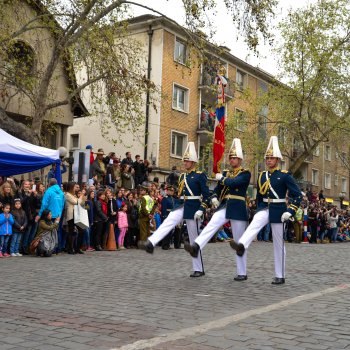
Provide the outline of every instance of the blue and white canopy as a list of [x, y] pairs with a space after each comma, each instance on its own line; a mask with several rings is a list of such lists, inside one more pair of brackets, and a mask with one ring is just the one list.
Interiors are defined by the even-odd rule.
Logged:
[[[31, 172], [37, 170], [54, 163], [60, 164], [59, 151], [46, 148], [34, 145], [14, 137], [7, 133], [2, 129], [0, 129], [0, 176], [8, 176]], [[55, 171], [60, 173], [60, 166], [57, 166]]]

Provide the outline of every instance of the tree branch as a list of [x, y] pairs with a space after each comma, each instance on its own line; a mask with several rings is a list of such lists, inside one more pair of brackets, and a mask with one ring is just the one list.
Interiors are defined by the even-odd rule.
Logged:
[[107, 76], [106, 73], [103, 73], [96, 77], [90, 80], [89, 80], [75, 89], [71, 92], [66, 100], [62, 100], [54, 103], [49, 104], [45, 107], [45, 111], [56, 108], [63, 105], [67, 105], [69, 102], [73, 97], [77, 97], [83, 89], [84, 89], [90, 85], [106, 77]]

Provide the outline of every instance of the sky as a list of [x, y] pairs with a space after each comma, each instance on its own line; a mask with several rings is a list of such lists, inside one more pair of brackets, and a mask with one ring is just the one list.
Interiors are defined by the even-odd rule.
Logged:
[[[277, 76], [278, 72], [277, 60], [273, 52], [273, 47], [262, 43], [259, 47], [259, 56], [256, 56], [253, 52], [249, 50], [243, 39], [237, 40], [237, 30], [230, 17], [222, 0], [218, 0], [217, 15], [212, 17], [212, 21], [216, 30], [216, 34], [213, 38], [217, 44], [226, 46], [231, 49], [231, 54], [243, 60], [252, 65], [260, 68], [273, 75]], [[176, 21], [183, 26], [184, 22], [184, 12], [181, 0], [133, 0], [137, 3], [143, 4], [160, 12]], [[289, 9], [296, 10], [310, 3], [313, 3], [317, 0], [280, 0], [276, 12], [276, 17], [273, 21], [272, 26], [273, 33], [275, 33], [275, 43], [280, 39], [278, 33], [274, 28], [281, 19], [288, 14]], [[137, 16], [151, 12], [137, 6], [133, 6], [133, 14]]]

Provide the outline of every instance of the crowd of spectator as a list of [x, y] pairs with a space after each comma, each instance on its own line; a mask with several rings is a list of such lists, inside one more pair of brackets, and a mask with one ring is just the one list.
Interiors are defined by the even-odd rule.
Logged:
[[[337, 206], [327, 202], [322, 190], [319, 192], [308, 189], [305, 193], [302, 189], [303, 195], [303, 200], [292, 221], [289, 221], [285, 229], [285, 240], [289, 242], [302, 243], [310, 243], [314, 244], [321, 243], [326, 243], [345, 242], [350, 241], [350, 214], [348, 210], [344, 208], [338, 208]], [[268, 242], [272, 241], [271, 225], [266, 225], [256, 238], [260, 241]], [[254, 215], [256, 208], [255, 200], [248, 200], [248, 206], [250, 214], [249, 217], [251, 222]]]
[[[40, 245], [32, 245], [46, 232], [57, 232], [54, 253], [78, 254], [109, 249], [108, 242], [112, 235], [117, 250], [137, 248], [138, 240], [145, 240], [165, 219], [172, 207], [169, 198], [176, 200], [176, 187], [180, 174], [174, 165], [165, 183], [160, 184], [158, 178], [150, 179], [152, 168], [147, 160], [142, 160], [138, 154], [133, 161], [128, 151], [122, 161], [113, 152], [106, 155], [100, 148], [91, 159], [91, 172], [89, 181], [80, 185], [74, 182], [65, 182], [60, 186], [51, 168], [48, 186], [37, 180], [18, 180], [12, 177], [4, 178], [0, 177], [0, 257], [12, 257], [31, 254], [51, 256], [40, 249]], [[294, 217], [294, 221], [289, 222], [285, 230], [285, 240], [290, 242], [329, 243], [350, 241], [350, 217], [348, 211], [327, 203], [322, 193], [307, 190], [301, 205]], [[178, 226], [160, 245], [168, 250], [173, 239], [174, 247], [179, 249], [184, 229]], [[77, 205], [87, 210], [89, 225], [84, 229], [75, 224], [74, 211]], [[219, 230], [213, 241], [225, 242], [233, 238], [229, 224]], [[258, 235], [258, 241], [272, 241], [271, 228], [267, 225]], [[255, 201], [247, 197], [247, 206], [251, 222], [256, 210]], [[213, 210], [209, 208], [204, 218], [202, 228], [210, 220]]]
[[[60, 186], [54, 176], [54, 169], [50, 169], [47, 187], [38, 180], [18, 180], [12, 177], [0, 178], [0, 257], [12, 257], [26, 255], [34, 252], [38, 255], [42, 255], [36, 244], [33, 251], [31, 246], [43, 232], [57, 230], [56, 253], [65, 252], [69, 254], [82, 254], [86, 251], [100, 251], [108, 248], [107, 243], [109, 236], [113, 233], [117, 250], [136, 248], [141, 235], [147, 237], [159, 226], [167, 214], [161, 211], [162, 200], [170, 190], [156, 178], [150, 179], [152, 168], [147, 160], [141, 160], [138, 154], [133, 162], [130, 151], [123, 160], [118, 159], [113, 152], [106, 156], [100, 148], [91, 159], [91, 179], [87, 182], [80, 185], [74, 182], [65, 182]], [[76, 204], [87, 210], [90, 227], [83, 229], [75, 224], [74, 213]], [[179, 174], [174, 166], [167, 186], [177, 182]], [[164, 244], [163, 248], [168, 249], [170, 244]], [[148, 225], [142, 225], [145, 220]], [[174, 194], [173, 187], [170, 195]], [[143, 234], [142, 229], [148, 230]]]

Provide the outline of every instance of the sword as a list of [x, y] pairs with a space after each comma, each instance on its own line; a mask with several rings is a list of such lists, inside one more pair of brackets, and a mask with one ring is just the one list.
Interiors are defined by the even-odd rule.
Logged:
[[285, 278], [285, 258], [284, 260], [285, 244], [284, 237], [285, 235], [287, 239], [288, 229], [288, 222], [294, 222], [294, 218], [292, 217], [291, 216], [288, 220], [288, 221], [283, 222], [283, 229], [282, 246], [282, 278]]
[[[199, 249], [199, 253], [201, 261], [202, 269], [203, 274], [204, 272], [204, 267], [201, 251], [201, 249]], [[200, 220], [196, 219], [196, 224], [197, 234], [197, 238], [199, 235], [198, 221]]]

